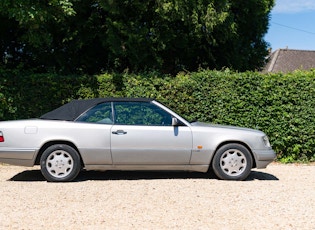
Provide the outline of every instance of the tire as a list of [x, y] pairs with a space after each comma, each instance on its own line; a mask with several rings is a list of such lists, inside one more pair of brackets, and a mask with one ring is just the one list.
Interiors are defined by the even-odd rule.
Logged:
[[245, 180], [248, 176], [250, 174], [253, 163], [253, 159], [248, 149], [242, 145], [238, 144], [226, 144], [218, 149], [214, 156], [212, 163], [212, 167], [214, 172], [220, 179], [227, 180]]
[[73, 148], [67, 145], [63, 144], [57, 144], [49, 147], [44, 151], [40, 159], [41, 172], [47, 181], [54, 182], [66, 182], [71, 181], [75, 179], [79, 173], [81, 169], [81, 164], [80, 157], [77, 151]]

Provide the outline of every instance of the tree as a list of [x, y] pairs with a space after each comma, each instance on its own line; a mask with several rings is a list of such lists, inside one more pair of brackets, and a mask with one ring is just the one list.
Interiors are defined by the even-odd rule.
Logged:
[[[7, 66], [16, 66], [33, 68], [41, 65], [41, 63], [37, 61], [38, 55], [37, 51], [43, 47], [48, 46], [52, 43], [55, 34], [50, 29], [49, 25], [53, 24], [57, 25], [63, 23], [67, 17], [74, 16], [75, 12], [72, 7], [73, 6], [70, 0], [53, 0], [43, 1], [21, 0], [1, 0], [0, 5], [0, 16], [2, 23], [0, 29], [0, 43], [1, 45], [0, 50], [2, 54], [3, 63]], [[51, 52], [51, 50], [45, 50], [45, 52]]]
[[226, 67], [240, 71], [258, 69], [263, 65], [267, 53], [268, 45], [263, 39], [268, 27], [269, 15], [274, 3], [273, 0], [177, 0], [123, 0], [119, 1], [107, 0], [57, 0], [39, 1], [23, 0], [3, 0], [0, 4], [0, 17], [8, 24], [0, 26], [0, 51], [3, 57], [2, 64], [7, 67], [21, 66], [39, 71], [50, 71], [68, 73], [82, 72], [91, 74], [106, 70], [123, 71], [127, 69], [131, 71], [157, 70], [167, 73], [176, 73], [182, 70], [192, 71], [201, 68], [220, 69]]

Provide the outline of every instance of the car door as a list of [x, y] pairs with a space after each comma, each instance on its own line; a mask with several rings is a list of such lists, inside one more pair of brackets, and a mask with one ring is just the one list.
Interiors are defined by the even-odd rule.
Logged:
[[112, 102], [104, 102], [106, 103], [101, 103], [91, 108], [79, 116], [76, 120], [79, 132], [75, 135], [82, 137], [80, 143], [80, 152], [86, 166], [87, 165], [112, 165], [112, 159], [110, 147], [111, 131], [111, 127], [113, 123], [112, 106]]
[[119, 165], [123, 164], [142, 165], [184, 165], [189, 164], [192, 150], [192, 134], [190, 128], [187, 126], [172, 126], [172, 115], [162, 109], [156, 105], [149, 102], [114, 102], [114, 107], [115, 121], [111, 131], [111, 151], [113, 160], [113, 164]]

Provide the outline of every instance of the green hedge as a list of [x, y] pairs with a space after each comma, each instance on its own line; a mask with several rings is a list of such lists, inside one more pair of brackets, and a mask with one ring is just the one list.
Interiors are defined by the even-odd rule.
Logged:
[[0, 106], [1, 104], [0, 113], [0, 120], [11, 120], [37, 117], [44, 113], [53, 109], [67, 102], [72, 98], [75, 98], [80, 89], [86, 87], [97, 87], [97, 82], [93, 82], [91, 76], [60, 76], [56, 74], [41, 74], [23, 73], [11, 71], [0, 71]]
[[176, 77], [164, 76], [154, 73], [147, 73], [142, 75], [122, 74], [106, 74], [95, 76], [59, 76], [51, 74], [39, 75], [30, 74], [18, 75], [11, 72], [0, 72], [0, 119], [3, 120], [36, 117], [74, 98], [86, 98], [115, 96], [132, 97], [148, 97], [155, 98], [167, 105], [188, 119], [222, 124], [242, 126], [259, 129], [267, 133], [275, 150], [278, 154], [278, 159], [283, 162], [308, 161], [315, 161], [315, 71], [303, 72], [296, 72], [289, 74], [262, 74], [255, 72], [236, 73], [226, 70], [224, 71], [202, 71], [194, 73], [180, 73]]

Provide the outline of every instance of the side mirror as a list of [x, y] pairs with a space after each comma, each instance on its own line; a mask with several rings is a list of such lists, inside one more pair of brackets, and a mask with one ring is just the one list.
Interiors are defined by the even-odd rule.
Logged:
[[177, 118], [173, 117], [172, 120], [172, 126], [178, 126], [179, 123]]

